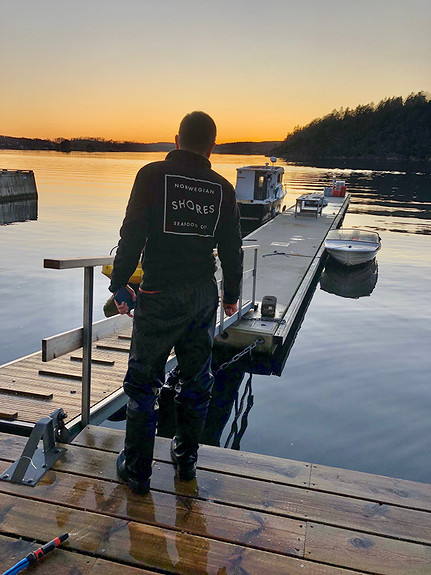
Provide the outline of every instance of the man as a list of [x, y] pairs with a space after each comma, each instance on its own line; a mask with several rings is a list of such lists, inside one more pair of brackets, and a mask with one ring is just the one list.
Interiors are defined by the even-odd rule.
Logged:
[[[183, 119], [175, 140], [177, 148], [169, 153], [164, 161], [148, 164], [138, 171], [122, 226], [109, 289], [114, 293], [118, 312], [128, 314], [136, 302], [128, 369], [124, 382], [124, 390], [128, 397], [125, 445], [117, 460], [117, 470], [120, 477], [137, 493], [145, 493], [149, 491], [154, 442], [158, 417], [158, 396], [165, 379], [165, 365], [171, 349], [175, 349], [180, 376], [175, 392], [175, 412], [176, 432], [171, 445], [171, 455], [180, 479], [189, 480], [195, 478], [198, 444], [205, 422], [212, 390], [211, 356], [218, 296], [214, 273], [216, 268], [213, 249], [217, 247], [224, 278], [223, 308], [228, 316], [236, 312], [242, 273], [243, 254], [238, 211], [233, 187], [227, 180], [212, 170], [209, 160], [216, 139], [216, 127], [211, 117], [202, 112], [192, 112]], [[137, 296], [126, 284], [135, 269], [140, 256], [143, 270], [143, 279]]]

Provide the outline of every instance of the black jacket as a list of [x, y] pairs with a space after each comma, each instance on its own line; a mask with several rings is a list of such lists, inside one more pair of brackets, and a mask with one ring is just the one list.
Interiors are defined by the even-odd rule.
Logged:
[[126, 285], [135, 268], [142, 252], [141, 262], [144, 273], [141, 285], [142, 289], [151, 291], [167, 289], [194, 280], [211, 278], [216, 269], [213, 249], [217, 248], [223, 271], [224, 281], [224, 302], [235, 303], [239, 296], [239, 287], [242, 275], [243, 254], [239, 220], [239, 213], [233, 187], [226, 179], [212, 170], [210, 162], [205, 157], [186, 150], [174, 150], [168, 154], [165, 160], [148, 164], [138, 172], [130, 197], [122, 227], [109, 290], [115, 292], [122, 286]]

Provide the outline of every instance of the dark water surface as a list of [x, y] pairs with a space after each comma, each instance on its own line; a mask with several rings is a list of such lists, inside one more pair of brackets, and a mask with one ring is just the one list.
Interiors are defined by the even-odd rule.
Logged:
[[[235, 372], [219, 382], [223, 390], [239, 388], [238, 409], [243, 396], [243, 418], [232, 428], [235, 405], [227, 393], [221, 398], [215, 424], [207, 434], [208, 441], [256, 452], [431, 483], [431, 270], [431, 168], [409, 167], [396, 170], [331, 169], [286, 165], [287, 205], [292, 205], [300, 193], [322, 190], [333, 178], [345, 179], [352, 199], [343, 225], [377, 230], [383, 239], [377, 259], [377, 283], [368, 277], [370, 295], [353, 298], [330, 293], [317, 286], [281, 376], [249, 375]], [[118, 232], [136, 171], [145, 163], [165, 157], [158, 153], [130, 154], [102, 154], [1, 151], [0, 168], [34, 170], [39, 194], [37, 219], [0, 226], [0, 320], [1, 328], [0, 365], [40, 349], [41, 339], [82, 325], [82, 270], [59, 271], [43, 269], [43, 258], [75, 257], [107, 255], [118, 239]], [[235, 184], [236, 167], [268, 161], [263, 157], [213, 155], [213, 167]], [[103, 317], [102, 307], [108, 295], [108, 279], [95, 271], [95, 321]]]

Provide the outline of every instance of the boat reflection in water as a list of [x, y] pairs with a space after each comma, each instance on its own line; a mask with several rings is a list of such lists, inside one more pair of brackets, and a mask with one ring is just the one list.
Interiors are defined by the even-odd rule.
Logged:
[[320, 286], [323, 291], [343, 297], [355, 299], [366, 296], [370, 296], [376, 285], [378, 276], [378, 266], [376, 258], [362, 265], [349, 267], [341, 264], [329, 257], [327, 261], [323, 272], [320, 279]]
[[27, 199], [29, 200], [7, 201], [0, 201], [0, 225], [4, 225], [19, 222], [24, 222], [30, 220], [37, 220], [38, 212], [38, 203], [37, 199]]

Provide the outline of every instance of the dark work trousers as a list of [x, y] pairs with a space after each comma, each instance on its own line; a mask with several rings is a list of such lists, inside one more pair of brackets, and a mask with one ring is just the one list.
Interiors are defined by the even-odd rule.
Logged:
[[124, 390], [129, 399], [127, 407], [126, 438], [125, 446], [126, 466], [139, 477], [148, 477], [151, 473], [151, 462], [158, 416], [158, 397], [165, 380], [165, 363], [174, 347], [181, 376], [178, 384], [175, 389], [175, 402], [200, 419], [205, 419], [209, 403], [213, 381], [211, 370], [212, 347], [214, 334], [216, 312], [218, 304], [218, 293], [216, 281], [212, 279], [195, 281], [155, 293], [145, 293], [139, 292], [135, 308], [131, 347], [127, 374], [124, 381]]

